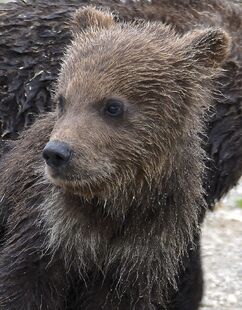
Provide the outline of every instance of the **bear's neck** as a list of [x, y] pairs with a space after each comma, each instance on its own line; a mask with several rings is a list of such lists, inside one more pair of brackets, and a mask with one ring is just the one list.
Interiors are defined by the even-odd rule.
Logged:
[[[188, 245], [192, 245], [195, 234], [198, 230], [198, 217], [200, 213], [198, 209], [203, 202], [199, 189], [200, 181], [186, 179], [180, 180], [175, 171], [170, 176], [170, 180], [162, 179], [158, 185], [156, 180], [152, 186], [144, 186], [139, 196], [132, 195], [124, 200], [119, 199], [104, 201], [96, 199], [88, 200], [72, 195], [65, 195], [53, 188], [50, 201], [44, 202], [44, 213], [49, 233], [49, 241], [48, 248], [61, 251], [67, 265], [75, 264], [80, 271], [101, 267], [106, 275], [113, 269], [114, 265], [119, 266], [120, 274], [116, 277], [122, 276], [122, 282], [127, 286], [142, 274], [146, 274], [148, 278], [142, 279], [142, 283], [147, 287], [151, 288], [155, 285], [160, 294], [166, 285], [175, 286], [175, 278], [178, 264], [186, 253]], [[159, 279], [159, 274], [163, 275], [162, 283], [156, 283], [155, 279]], [[199, 187], [194, 192], [194, 186]], [[126, 204], [124, 209], [122, 204]], [[125, 208], [126, 213], [122, 212]]]

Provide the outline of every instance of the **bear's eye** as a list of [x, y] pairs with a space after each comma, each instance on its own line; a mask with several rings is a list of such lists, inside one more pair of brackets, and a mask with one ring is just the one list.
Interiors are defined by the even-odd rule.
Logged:
[[65, 110], [65, 98], [61, 95], [60, 95], [57, 100], [58, 113], [59, 112], [61, 115]]
[[122, 102], [120, 100], [116, 99], [108, 99], [106, 102], [104, 109], [105, 114], [112, 117], [117, 117], [122, 115], [124, 111], [124, 106]]

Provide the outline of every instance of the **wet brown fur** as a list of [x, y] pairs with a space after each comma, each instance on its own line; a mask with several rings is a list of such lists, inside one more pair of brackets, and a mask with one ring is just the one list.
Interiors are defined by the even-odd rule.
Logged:
[[[0, 307], [6, 309], [40, 309], [140, 309], [165, 309], [176, 288], [177, 275], [183, 270], [186, 259], [194, 249], [199, 231], [199, 225], [204, 209], [202, 181], [204, 153], [201, 147], [204, 114], [212, 100], [213, 79], [218, 75], [221, 62], [225, 59], [229, 48], [229, 36], [219, 28], [200, 28], [180, 36], [170, 27], [161, 23], [150, 23], [116, 24], [109, 13], [87, 8], [79, 11], [74, 20], [73, 41], [66, 51], [55, 92], [57, 107], [60, 96], [64, 98], [64, 106], [38, 120], [32, 128], [26, 132], [13, 150], [4, 158], [1, 168], [2, 174], [0, 183], [2, 211], [7, 220], [7, 232], [1, 252], [0, 265]], [[52, 170], [45, 167], [41, 154], [45, 144], [49, 141], [56, 140], [68, 143], [73, 150], [73, 157], [64, 178], [55, 177]], [[124, 102], [126, 111], [121, 119], [109, 119], [102, 111], [107, 98], [118, 98]], [[81, 290], [73, 294], [74, 287]]]

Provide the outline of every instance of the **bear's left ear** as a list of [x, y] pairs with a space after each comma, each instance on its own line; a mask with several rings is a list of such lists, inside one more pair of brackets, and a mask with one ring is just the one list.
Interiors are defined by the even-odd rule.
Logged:
[[72, 24], [72, 30], [74, 35], [86, 30], [86, 29], [91, 28], [97, 29], [100, 28], [108, 28], [115, 24], [112, 14], [107, 11], [102, 11], [97, 9], [93, 7], [83, 7], [85, 8], [78, 9], [75, 13], [73, 17]]
[[228, 34], [223, 30], [219, 28], [209, 28], [200, 30], [199, 29], [191, 31], [184, 35], [181, 39], [184, 40], [183, 43], [185, 46], [185, 52], [188, 58], [196, 65], [208, 68], [215, 68], [219, 66], [225, 59], [229, 52], [231, 40]]

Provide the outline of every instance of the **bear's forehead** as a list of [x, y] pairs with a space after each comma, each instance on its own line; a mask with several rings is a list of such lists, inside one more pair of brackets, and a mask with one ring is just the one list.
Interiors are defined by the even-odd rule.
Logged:
[[[151, 87], [153, 92], [164, 82], [167, 88], [169, 87], [166, 76], [171, 75], [172, 68], [168, 68], [169, 62], [164, 59], [173, 55], [167, 53], [166, 48], [154, 35], [143, 31], [138, 31], [118, 29], [111, 31], [104, 31], [86, 38], [78, 37], [68, 49], [59, 80], [59, 89], [65, 91], [65, 96], [77, 98], [78, 97], [91, 97], [93, 93], [93, 97], [100, 98], [112, 94], [119, 94], [127, 96], [134, 96], [144, 94], [148, 91], [151, 93]], [[150, 85], [150, 90], [147, 89]]]
[[[65, 77], [72, 79], [74, 75], [79, 75], [81, 82], [81, 78], [89, 79], [93, 75], [95, 79], [113, 80], [118, 80], [124, 76], [128, 79], [136, 75], [137, 81], [141, 75], [143, 79], [146, 74], [154, 74], [155, 69], [162, 71], [167, 71], [169, 64], [169, 58], [172, 59], [172, 51], [168, 53], [157, 40], [150, 38], [146, 38], [146, 41], [142, 40], [142, 36], [134, 38], [119, 38], [115, 33], [115, 36], [107, 35], [103, 37], [94, 38], [89, 42], [75, 41], [67, 52], [67, 56], [62, 68], [62, 72]], [[174, 53], [174, 58], [176, 57]]]
[[[76, 64], [82, 65], [85, 62], [95, 65], [96, 63], [107, 62], [111, 63], [120, 62], [124, 66], [126, 62], [129, 65], [135, 65], [145, 63], [152, 60], [154, 62], [158, 60], [169, 50], [170, 54], [173, 52], [173, 48], [177, 41], [172, 32], [170, 32], [164, 27], [165, 31], [159, 30], [161, 31], [157, 34], [155, 30], [140, 27], [133, 27], [127, 26], [123, 28], [117, 26], [110, 30], [97, 31], [97, 33], [83, 34], [76, 38], [68, 51], [70, 60]], [[170, 41], [169, 45], [167, 41]]]

